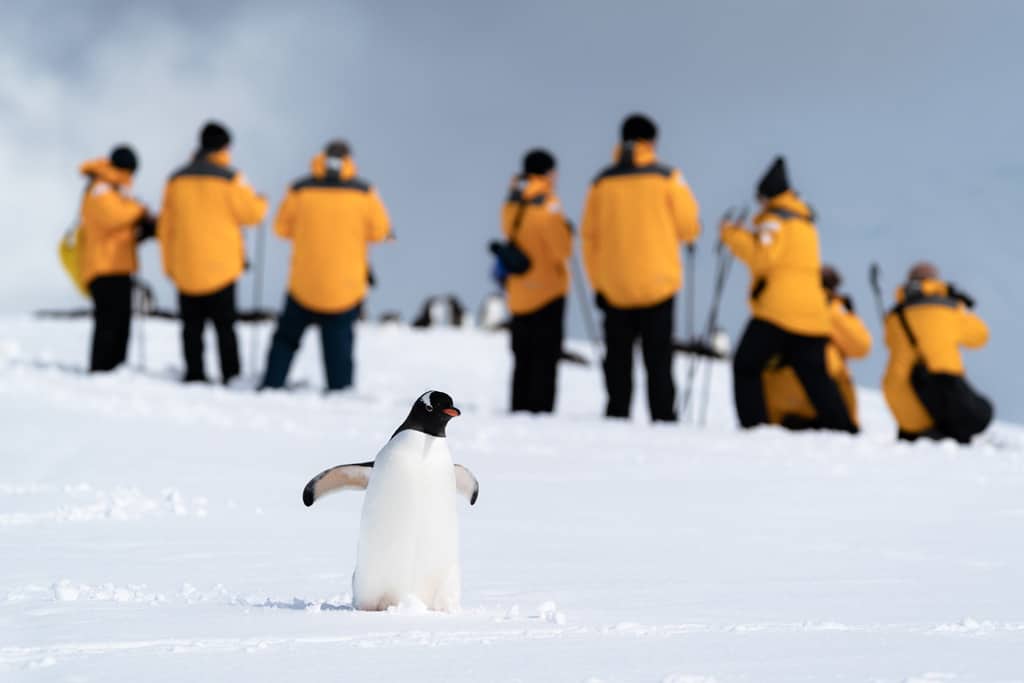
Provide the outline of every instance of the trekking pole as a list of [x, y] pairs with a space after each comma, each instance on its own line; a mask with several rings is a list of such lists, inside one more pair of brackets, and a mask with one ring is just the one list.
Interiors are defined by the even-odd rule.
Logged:
[[[707, 342], [710, 348], [712, 337], [717, 331], [719, 311], [724, 290], [733, 261], [732, 255], [720, 240], [715, 247], [716, 257], [716, 274], [712, 302], [707, 321], [705, 333]], [[698, 423], [701, 427], [706, 426], [708, 408], [710, 397], [710, 385], [714, 358], [707, 357], [704, 371], [700, 412]], [[747, 217], [747, 209], [743, 208], [735, 218], [735, 222], [742, 225]], [[733, 210], [729, 209], [723, 217], [722, 222], [731, 221], [733, 217]]]
[[265, 255], [265, 239], [266, 233], [265, 224], [261, 222], [257, 228], [256, 241], [256, 261], [253, 275], [252, 330], [250, 340], [250, 357], [254, 373], [259, 373], [260, 364], [259, 359], [260, 347], [259, 331], [258, 327], [259, 319], [258, 311], [262, 302], [263, 274]]
[[139, 313], [139, 319], [136, 326], [137, 330], [136, 337], [137, 341], [138, 361], [138, 370], [144, 374], [146, 370], [146, 349], [145, 324], [148, 306], [147, 307], [148, 295], [147, 288], [137, 280], [133, 280], [133, 299], [135, 299], [134, 311]]
[[884, 324], [885, 316], [885, 310], [880, 283], [881, 272], [878, 263], [872, 263], [869, 270], [869, 280], [873, 291], [877, 309], [880, 318]]
[[685, 316], [686, 336], [686, 343], [691, 347], [688, 362], [687, 372], [682, 403], [680, 411], [680, 421], [685, 422], [688, 416], [693, 385], [697, 364], [697, 356], [695, 352], [696, 341], [694, 320], [695, 316], [695, 287], [696, 275], [695, 271], [696, 253], [696, 243], [692, 242], [686, 245], [686, 280], [685, 287], [687, 291]]
[[601, 341], [590, 305], [590, 297], [579, 256], [574, 248], [571, 258], [575, 281], [573, 289], [577, 292], [580, 310], [585, 330], [593, 347], [596, 356], [600, 355]]

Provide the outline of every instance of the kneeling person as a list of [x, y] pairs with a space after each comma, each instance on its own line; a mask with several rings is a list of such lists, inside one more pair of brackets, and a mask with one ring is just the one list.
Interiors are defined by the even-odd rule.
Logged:
[[989, 401], [975, 392], [966, 381], [960, 347], [979, 348], [987, 343], [989, 332], [981, 318], [971, 311], [973, 301], [953, 286], [940, 280], [937, 268], [929, 263], [919, 263], [911, 270], [907, 283], [896, 291], [897, 305], [885, 318], [885, 334], [890, 356], [883, 382], [885, 398], [898, 424], [900, 439], [914, 440], [920, 437], [951, 438], [965, 444], [989, 425], [994, 409]]
[[368, 182], [356, 176], [356, 168], [347, 143], [334, 141], [312, 160], [312, 173], [293, 184], [282, 203], [275, 222], [277, 235], [294, 242], [288, 293], [269, 354], [263, 387], [276, 388], [284, 386], [290, 365], [306, 326], [319, 324], [328, 391], [343, 389], [353, 384], [353, 327], [369, 285], [368, 244], [386, 239], [391, 231], [388, 214], [376, 191]]
[[[842, 279], [832, 266], [822, 266], [822, 284], [828, 297], [828, 307], [831, 330], [825, 352], [827, 373], [837, 385], [852, 422], [859, 427], [856, 394], [852, 376], [846, 362], [850, 358], [863, 358], [869, 353], [872, 345], [871, 335], [862, 319], [855, 313], [851, 299], [837, 291]], [[815, 428], [819, 426], [817, 413], [793, 368], [787, 365], [779, 364], [763, 372], [764, 391], [769, 423], [782, 425], [792, 429]]]

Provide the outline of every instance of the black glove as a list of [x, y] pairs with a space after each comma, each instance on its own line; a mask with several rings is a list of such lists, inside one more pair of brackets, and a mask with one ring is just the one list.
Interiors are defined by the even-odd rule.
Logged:
[[608, 307], [608, 302], [601, 293], [597, 292], [595, 295], [595, 304], [599, 310], [606, 311]]
[[975, 299], [967, 293], [959, 289], [954, 284], [950, 283], [948, 285], [948, 293], [950, 297], [957, 299], [964, 303], [969, 309], [973, 309], [975, 305]]
[[156, 219], [147, 212], [138, 222], [135, 227], [136, 233], [136, 243], [140, 243], [156, 235]]

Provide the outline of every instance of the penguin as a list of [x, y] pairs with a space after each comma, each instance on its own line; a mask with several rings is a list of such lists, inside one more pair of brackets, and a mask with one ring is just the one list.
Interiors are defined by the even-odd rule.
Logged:
[[407, 417], [372, 461], [333, 467], [313, 477], [303, 489], [303, 502], [308, 507], [328, 493], [341, 490], [365, 490], [357, 550], [357, 559], [352, 581], [353, 606], [358, 610], [381, 611], [397, 605], [412, 595], [430, 609], [446, 612], [459, 611], [461, 591], [456, 493], [461, 494], [474, 506], [479, 493], [479, 483], [467, 468], [453, 463], [446, 436], [447, 422], [461, 414], [448, 393], [428, 391], [415, 400]]

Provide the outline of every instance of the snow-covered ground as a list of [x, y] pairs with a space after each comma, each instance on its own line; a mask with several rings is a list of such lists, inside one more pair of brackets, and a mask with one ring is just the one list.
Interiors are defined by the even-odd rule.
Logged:
[[[509, 361], [506, 337], [469, 331], [362, 327], [359, 339], [358, 391], [324, 399], [316, 337], [310, 334], [291, 378], [302, 387], [293, 393], [255, 394], [242, 387], [181, 386], [177, 326], [163, 321], [146, 325], [149, 371], [130, 368], [102, 378], [82, 374], [90, 324], [5, 318], [0, 327], [0, 681], [266, 681], [303, 680], [760, 682], [765, 681], [1024, 681], [1024, 430], [1000, 423], [978, 446], [896, 444], [879, 395], [863, 391], [864, 435], [789, 434], [772, 428], [739, 434], [734, 427], [725, 366], [715, 370], [709, 427], [648, 425], [640, 398], [636, 418], [627, 424], [601, 420], [603, 392], [596, 367], [563, 366], [557, 417], [535, 418], [505, 415]], [[306, 510], [299, 497], [307, 478], [329, 465], [370, 459], [400, 421], [414, 398], [430, 387], [450, 392], [464, 412], [448, 429], [453, 454], [481, 480], [481, 498], [473, 509], [460, 502], [464, 587], [462, 614], [355, 612], [348, 606], [361, 494], [336, 495]], [[251, 327], [240, 332], [247, 354]]]

